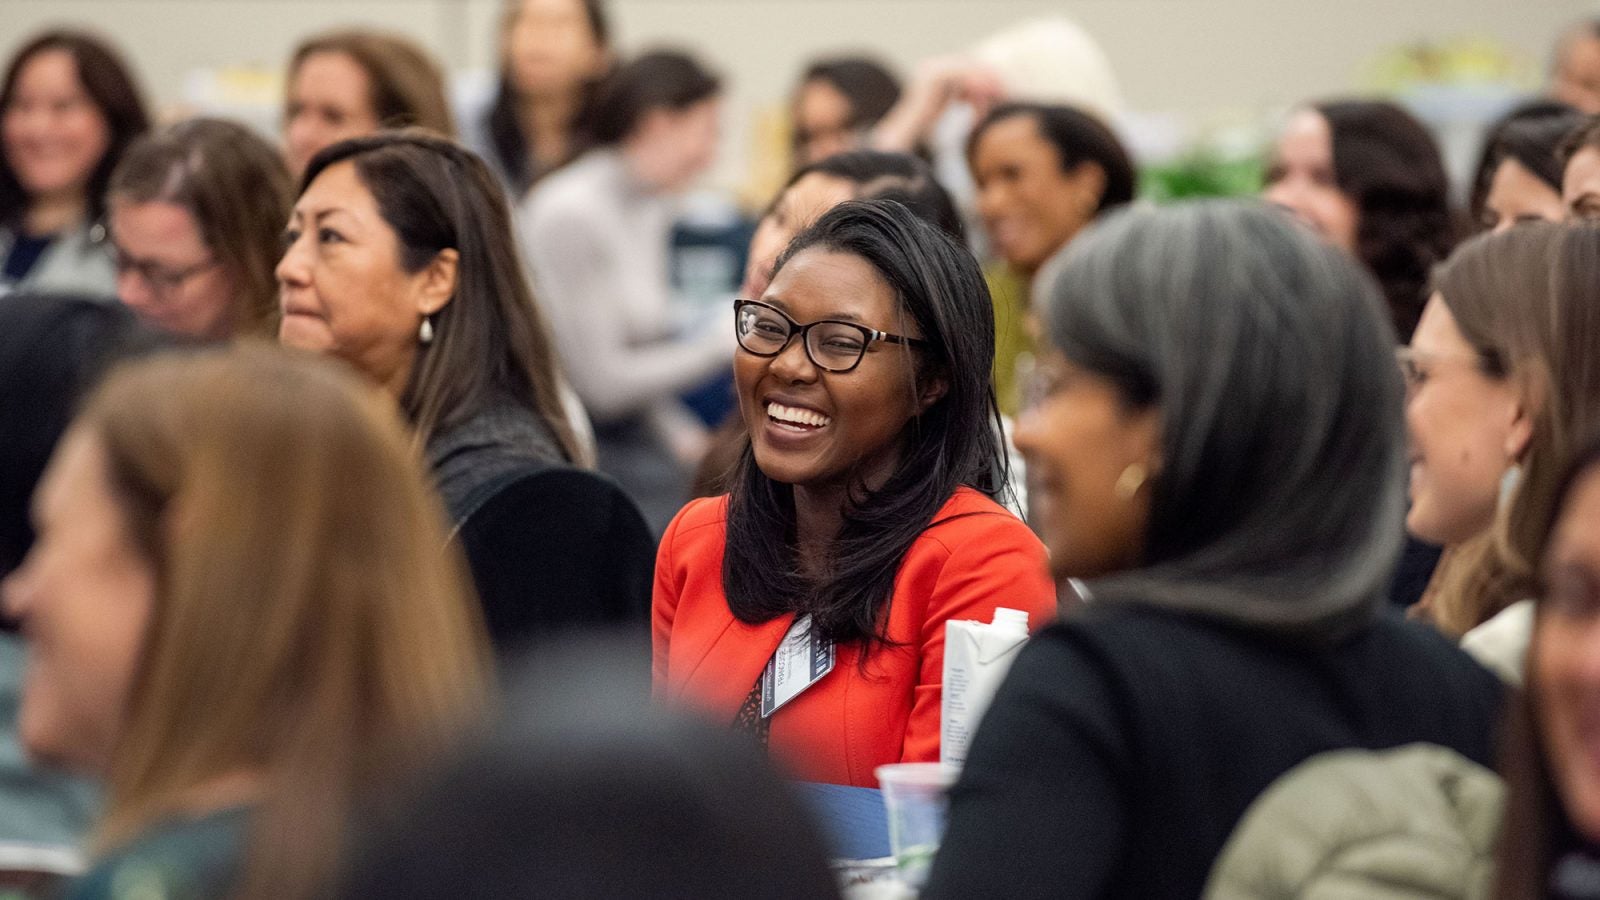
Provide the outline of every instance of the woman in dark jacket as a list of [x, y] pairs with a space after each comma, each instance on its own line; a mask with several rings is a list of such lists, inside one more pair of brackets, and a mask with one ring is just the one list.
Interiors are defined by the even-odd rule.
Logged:
[[504, 196], [483, 161], [456, 143], [424, 132], [401, 131], [348, 140], [328, 147], [310, 160], [286, 236], [287, 251], [277, 271], [281, 289], [282, 343], [339, 356], [393, 394], [412, 421], [472, 569], [492, 636], [500, 649], [538, 633], [574, 625], [642, 621], [649, 606], [653, 542], [637, 509], [613, 482], [577, 465], [581, 452], [562, 404], [553, 351], [519, 264]]
[[1024, 649], [981, 725], [952, 798], [951, 822], [925, 897], [1195, 897], [1232, 830], [1261, 793], [1292, 770], [1328, 751], [1433, 743], [1487, 766], [1500, 689], [1495, 679], [1438, 636], [1383, 610], [1384, 581], [1400, 546], [1405, 467], [1400, 378], [1379, 299], [1355, 262], [1270, 210], [1236, 202], [1118, 213], [1075, 242], [1043, 309], [1053, 352], [1043, 363], [1042, 400], [1017, 423], [1016, 443], [1027, 456], [1055, 576], [1083, 579], [1090, 599], [1085, 611], [1048, 628]]

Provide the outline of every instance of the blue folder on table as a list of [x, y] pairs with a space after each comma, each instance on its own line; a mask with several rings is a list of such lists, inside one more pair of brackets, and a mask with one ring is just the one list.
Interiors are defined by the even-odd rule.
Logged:
[[881, 792], [875, 789], [818, 783], [802, 782], [794, 784], [802, 803], [811, 810], [833, 857], [837, 859], [874, 859], [890, 856], [887, 820]]

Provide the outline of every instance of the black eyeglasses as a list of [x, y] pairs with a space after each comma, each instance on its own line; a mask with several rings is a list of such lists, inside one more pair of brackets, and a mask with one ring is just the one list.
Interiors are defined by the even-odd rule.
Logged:
[[821, 320], [802, 325], [782, 311], [763, 302], [739, 299], [734, 302], [736, 333], [739, 344], [746, 352], [763, 357], [775, 357], [782, 353], [796, 334], [800, 334], [807, 358], [817, 367], [832, 373], [845, 373], [857, 368], [871, 342], [882, 341], [916, 347], [927, 345], [925, 340], [882, 332], [857, 323], [835, 320]]
[[157, 296], [168, 298], [181, 289], [185, 283], [196, 276], [221, 264], [220, 260], [215, 258], [180, 269], [171, 269], [153, 261], [133, 258], [113, 245], [112, 256], [115, 269], [119, 274], [131, 272], [137, 273]]

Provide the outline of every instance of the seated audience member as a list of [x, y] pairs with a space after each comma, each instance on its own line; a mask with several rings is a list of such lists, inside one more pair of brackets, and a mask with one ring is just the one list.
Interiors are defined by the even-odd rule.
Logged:
[[[1541, 535], [1549, 520], [1554, 487], [1581, 437], [1600, 427], [1600, 227], [1531, 223], [1465, 244], [1435, 273], [1435, 291], [1403, 362], [1410, 381], [1406, 414], [1411, 446], [1411, 508], [1407, 522], [1412, 533], [1448, 548], [1421, 607], [1421, 613], [1449, 635], [1460, 637], [1534, 594]], [[1530, 608], [1522, 604], [1494, 626], [1475, 632], [1464, 644], [1505, 676], [1519, 677]]]
[[1600, 221], [1600, 117], [1592, 117], [1565, 139], [1559, 150], [1563, 165], [1561, 195], [1567, 219], [1577, 221]]
[[900, 98], [900, 85], [895, 76], [877, 60], [860, 56], [845, 56], [819, 60], [810, 64], [803, 74], [792, 101], [793, 135], [792, 161], [794, 169], [799, 170], [839, 153], [866, 147], [870, 129], [884, 117]]
[[706, 429], [678, 397], [727, 369], [731, 348], [726, 323], [705, 321], [685, 334], [672, 318], [668, 254], [673, 200], [711, 164], [716, 149], [721, 83], [697, 61], [677, 52], [654, 50], [624, 64], [602, 86], [596, 102], [594, 139], [598, 147], [541, 182], [519, 207], [522, 246], [569, 378], [595, 426], [600, 469], [615, 478], [640, 506], [653, 532], [658, 534], [687, 498], [690, 475], [706, 447]]
[[317, 152], [336, 142], [388, 128], [421, 127], [447, 137], [454, 137], [454, 126], [440, 69], [428, 54], [409, 39], [395, 34], [362, 30], [346, 30], [320, 35], [303, 42], [293, 54], [289, 68], [284, 113], [284, 134], [287, 164], [297, 178]]
[[51, 31], [28, 41], [13, 57], [0, 88], [0, 296], [13, 290], [37, 293], [74, 293], [110, 299], [115, 296], [115, 274], [102, 223], [107, 182], [123, 151], [150, 125], [146, 109], [127, 66], [108, 45], [79, 31]]
[[1308, 105], [1293, 115], [1279, 138], [1268, 169], [1263, 198], [1288, 210], [1321, 237], [1361, 261], [1378, 283], [1389, 306], [1394, 329], [1401, 344], [1409, 340], [1426, 299], [1425, 288], [1431, 267], [1445, 258], [1459, 236], [1450, 204], [1448, 179], [1438, 147], [1425, 127], [1402, 108], [1385, 101], [1337, 100]]
[[827, 900], [838, 896], [823, 848], [804, 811], [757, 752], [726, 730], [654, 707], [648, 701], [648, 668], [629, 646], [586, 641], [560, 646], [540, 646], [505, 701], [505, 722], [490, 739], [436, 782], [418, 791], [397, 823], [375, 831], [359, 852], [342, 897], [352, 900], [419, 900], [447, 897], [558, 897], [564, 900], [611, 900], [615, 898], [740, 898], [744, 900]]
[[[12, 295], [0, 302], [0, 433], [6, 436], [0, 443], [0, 580], [19, 566], [35, 539], [28, 512], [35, 487], [81, 396], [111, 360], [148, 348], [154, 338], [138, 326], [131, 311], [94, 297]], [[0, 843], [74, 849], [87, 830], [98, 807], [91, 785], [28, 765], [16, 731], [25, 656], [23, 642], [13, 623], [0, 619]]]
[[1547, 93], [1552, 100], [1566, 104], [1589, 116], [1600, 112], [1600, 20], [1590, 19], [1574, 23], [1563, 31], [1556, 44], [1551, 63]]
[[393, 396], [412, 424], [469, 562], [495, 645], [503, 649], [533, 634], [567, 626], [631, 621], [641, 626], [647, 616], [653, 541], [634, 504], [610, 480], [578, 467], [579, 448], [561, 403], [554, 353], [517, 256], [504, 194], [482, 160], [453, 142], [418, 130], [377, 134], [332, 145], [311, 160], [286, 233], [286, 252], [276, 271], [281, 289], [281, 343], [338, 356]]
[[[1425, 126], [1399, 107], [1386, 101], [1338, 100], [1309, 105], [1294, 114], [1279, 137], [1267, 173], [1262, 197], [1285, 209], [1327, 241], [1358, 259], [1377, 281], [1387, 303], [1399, 344], [1408, 342], [1424, 306], [1427, 279], [1433, 266], [1444, 259], [1456, 242], [1458, 229], [1449, 200], [1449, 184], [1440, 152]], [[1408, 537], [1391, 582], [1390, 601], [1407, 608], [1419, 600], [1438, 562], [1440, 549]]]
[[[802, 779], [874, 787], [876, 765], [938, 759], [944, 624], [951, 619], [991, 619], [996, 606], [1024, 610], [1035, 628], [1054, 617], [1055, 593], [1045, 574], [1043, 548], [1027, 526], [988, 496], [1004, 489], [1005, 473], [992, 386], [993, 319], [978, 266], [966, 249], [895, 201], [880, 199], [839, 204], [790, 242], [760, 300], [736, 300], [735, 388], [749, 440], [727, 496], [692, 501], [672, 522], [659, 550], [654, 601], [654, 680], [658, 696], [744, 730]], [[781, 707], [762, 676], [783, 641], [806, 640], [835, 663], [818, 680]]]
[[521, 197], [535, 182], [578, 155], [589, 141], [587, 118], [596, 88], [613, 63], [609, 18], [604, 0], [505, 0], [500, 33], [500, 78], [492, 103], [480, 123], [481, 131], [473, 144], [503, 179], [511, 196]]
[[995, 381], [1003, 409], [1011, 415], [1020, 403], [1017, 369], [1021, 358], [1031, 353], [1030, 316], [1032, 284], [1042, 266], [1088, 224], [1103, 213], [1134, 200], [1138, 177], [1130, 157], [1115, 134], [1094, 116], [1067, 106], [1009, 102], [992, 110], [972, 129], [967, 156], [977, 190], [977, 209], [992, 251], [1010, 271], [994, 273], [990, 281], [996, 301], [997, 344]]
[[133, 890], [160, 897], [317, 898], [340, 861], [347, 818], [358, 808], [391, 800], [389, 793], [470, 736], [486, 702], [487, 644], [458, 559], [446, 543], [441, 516], [391, 405], [333, 366], [265, 347], [148, 359], [120, 369], [96, 391], [57, 449], [33, 502], [38, 538], [25, 562], [3, 585], [4, 611], [19, 620], [30, 645], [20, 718], [22, 739], [34, 758], [103, 777], [107, 804], [95, 833], [92, 867], [67, 893], [68, 898], [125, 898]]
[[1599, 685], [1594, 661], [1600, 654], [1596, 626], [1600, 555], [1600, 446], [1592, 443], [1578, 453], [1553, 488], [1550, 519], [1542, 525], [1540, 573], [1543, 590], [1536, 601], [1524, 692], [1513, 708], [1502, 766], [1508, 790], [1500, 838], [1495, 898], [1590, 900], [1600, 895], [1600, 762], [1592, 750], [1593, 697]]
[[[858, 150], [837, 154], [796, 171], [758, 222], [750, 243], [740, 297], [759, 298], [768, 286], [776, 259], [792, 239], [833, 206], [850, 199], [890, 198], [899, 202], [958, 241], [965, 240], [964, 227], [951, 198], [934, 177], [926, 163], [911, 154]], [[747, 443], [746, 428], [736, 408], [713, 434], [711, 444], [699, 466], [691, 489], [694, 497], [707, 497], [727, 493], [729, 479]]]
[[1504, 230], [1521, 221], [1559, 221], [1566, 217], [1560, 194], [1563, 166], [1560, 149], [1565, 139], [1584, 124], [1585, 118], [1566, 105], [1547, 101], [1536, 101], [1518, 106], [1488, 129], [1482, 153], [1473, 181], [1468, 210], [1475, 227], [1481, 230]]
[[241, 335], [271, 336], [276, 330], [277, 286], [273, 271], [282, 251], [281, 235], [294, 195], [289, 176], [275, 148], [241, 124], [215, 119], [192, 119], [144, 137], [131, 147], [113, 173], [108, 192], [109, 217], [118, 273], [118, 296], [145, 320], [166, 331], [201, 339], [219, 340]]
[[1265, 789], [1331, 750], [1384, 750], [1421, 742], [1488, 766], [1501, 688], [1496, 679], [1431, 630], [1402, 620], [1382, 602], [1389, 565], [1400, 551], [1404, 465], [1400, 374], [1390, 362], [1394, 340], [1378, 297], [1353, 260], [1268, 209], [1232, 201], [1115, 213], [1076, 241], [1042, 299], [1050, 352], [1037, 407], [1019, 419], [1015, 438], [1043, 495], [1037, 506], [1055, 577], [1082, 579], [1091, 602], [1026, 644], [986, 714], [951, 798], [950, 822], [924, 897], [1198, 897], [1230, 834]]

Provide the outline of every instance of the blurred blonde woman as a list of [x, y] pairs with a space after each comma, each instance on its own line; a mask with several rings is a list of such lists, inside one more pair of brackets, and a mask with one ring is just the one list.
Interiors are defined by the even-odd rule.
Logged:
[[341, 857], [345, 828], [354, 810], [381, 810], [389, 792], [472, 732], [486, 698], [486, 644], [459, 560], [446, 547], [443, 511], [429, 491], [392, 404], [337, 366], [248, 345], [235, 350], [147, 360], [120, 370], [94, 395], [57, 450], [34, 500], [38, 539], [21, 569], [3, 584], [5, 610], [20, 620], [31, 649], [20, 714], [23, 743], [35, 759], [103, 776], [107, 803], [93, 843], [91, 868], [66, 896], [108, 898], [136, 883], [151, 896], [296, 898], [318, 895]]

